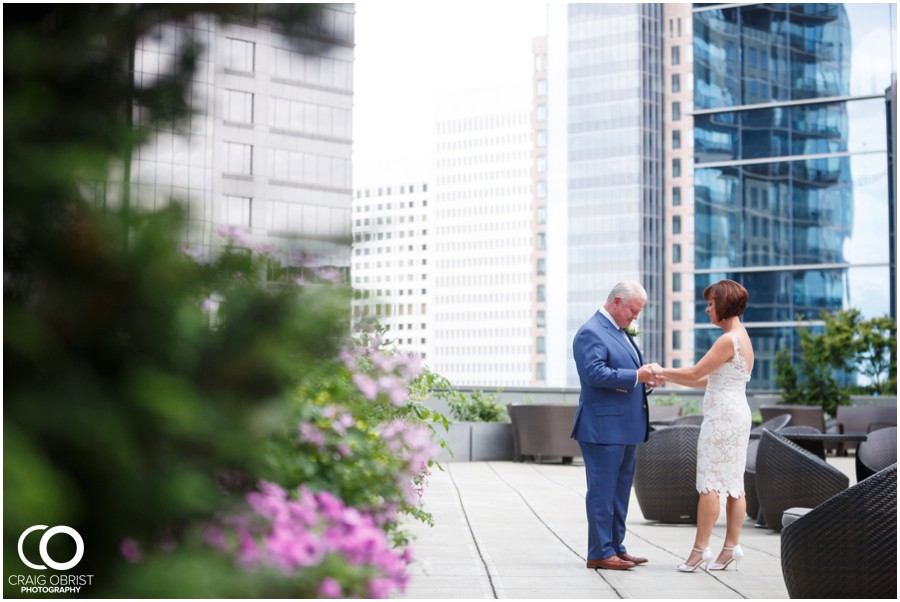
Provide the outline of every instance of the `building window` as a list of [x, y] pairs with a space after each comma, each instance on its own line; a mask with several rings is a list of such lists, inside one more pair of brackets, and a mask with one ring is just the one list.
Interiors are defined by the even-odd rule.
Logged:
[[681, 186], [677, 186], [672, 188], [672, 206], [680, 206], [682, 202], [681, 191]]
[[546, 353], [545, 344], [545, 336], [537, 336], [536, 339], [536, 353], [542, 355]]
[[252, 175], [252, 146], [245, 144], [225, 142], [225, 173], [241, 175]]
[[676, 121], [680, 120], [681, 115], [680, 108], [680, 102], [677, 101], [672, 103], [672, 121]]
[[536, 160], [536, 168], [538, 173], [545, 173], [547, 168], [547, 160], [545, 156], [539, 156]]
[[538, 148], [545, 148], [547, 145], [547, 135], [546, 130], [540, 130], [537, 132], [536, 141]]
[[682, 361], [679, 359], [673, 359], [672, 362], [672, 367], [677, 369], [682, 367]]
[[681, 273], [672, 273], [672, 292], [681, 292], [682, 288], [682, 277]]
[[538, 96], [547, 96], [547, 80], [542, 78], [537, 81], [537, 90], [536, 92]]
[[682, 319], [681, 302], [679, 301], [674, 301], [672, 305], [672, 315], [673, 321], [679, 321]]
[[537, 105], [536, 110], [536, 120], [540, 123], [547, 122], [547, 105], [542, 103]]
[[672, 177], [681, 177], [681, 162], [680, 158], [674, 158], [672, 162]]
[[225, 90], [224, 101], [224, 120], [239, 123], [253, 123], [253, 93], [231, 90]]
[[545, 314], [545, 310], [538, 310], [536, 313], [536, 328], [544, 328], [546, 325]]
[[537, 301], [539, 302], [543, 302], [546, 300], [545, 297], [545, 286], [544, 284], [540, 284], [538, 285], [537, 286]]
[[671, 79], [671, 85], [672, 93], [676, 93], [680, 92], [680, 74], [672, 74]]
[[537, 233], [537, 250], [546, 250], [546, 233]]
[[221, 218], [223, 224], [246, 227], [251, 227], [251, 210], [252, 200], [246, 197], [230, 196], [225, 195], [223, 200], [222, 207], [222, 214]]
[[681, 338], [681, 331], [675, 330], [672, 334], [672, 350], [680, 350], [682, 345]]
[[536, 274], [541, 276], [546, 274], [546, 259], [542, 258], [538, 258], [536, 265]]
[[680, 47], [672, 45], [671, 50], [671, 65], [680, 65]]
[[681, 130], [672, 130], [672, 148], [677, 149], [681, 148]]
[[672, 248], [672, 259], [673, 263], [681, 263], [681, 244], [674, 244]]
[[536, 380], [541, 381], [545, 380], [545, 365], [542, 361], [536, 364]]
[[228, 38], [226, 44], [226, 67], [235, 71], [254, 72], [255, 43], [238, 39]]
[[675, 215], [677, 216], [673, 216], [672, 225], [672, 231], [673, 235], [681, 234], [681, 216]]
[[542, 225], [546, 223], [546, 207], [538, 207], [536, 212], [537, 218], [537, 223]]
[[539, 181], [536, 186], [536, 194], [538, 199], [545, 199], [547, 195], [547, 186], [545, 181]]

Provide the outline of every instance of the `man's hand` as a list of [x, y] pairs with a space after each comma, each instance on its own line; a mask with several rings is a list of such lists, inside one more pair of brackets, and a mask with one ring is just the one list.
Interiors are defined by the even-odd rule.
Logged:
[[660, 374], [656, 374], [653, 369], [654, 365], [660, 370], [658, 364], [647, 364], [639, 368], [638, 373], [638, 382], [646, 383], [651, 387], [658, 387], [665, 383], [665, 378]]

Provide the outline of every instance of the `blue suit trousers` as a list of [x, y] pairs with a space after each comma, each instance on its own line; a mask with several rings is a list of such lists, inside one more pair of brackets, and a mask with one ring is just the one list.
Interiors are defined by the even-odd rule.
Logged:
[[584, 460], [587, 483], [586, 508], [589, 529], [588, 546], [588, 560], [599, 560], [627, 552], [623, 542], [626, 532], [625, 523], [634, 475], [636, 460], [636, 445], [608, 444], [598, 444], [579, 441]]

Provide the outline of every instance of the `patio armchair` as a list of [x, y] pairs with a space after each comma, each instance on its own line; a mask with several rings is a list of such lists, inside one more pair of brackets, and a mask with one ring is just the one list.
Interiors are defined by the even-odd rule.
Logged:
[[[749, 440], [744, 476], [744, 482], [746, 506], [746, 512], [749, 517], [755, 519], [759, 518], [759, 501], [756, 489], [756, 460], [758, 449], [759, 439]], [[771, 419], [752, 429], [750, 433], [760, 433], [766, 429], [776, 432], [788, 425], [791, 419], [790, 414], [782, 414]]]
[[690, 415], [681, 416], [672, 421], [672, 426], [684, 426], [688, 425], [693, 426], [700, 426], [703, 421], [703, 414], [692, 414]]
[[[895, 404], [890, 405], [866, 406], [838, 406], [836, 418], [833, 424], [829, 426], [828, 432], [844, 434], [866, 434], [873, 431], [891, 426], [896, 426], [897, 420], [897, 408]], [[838, 452], [844, 455], [857, 448], [858, 442], [848, 441], [838, 444]]]
[[848, 477], [819, 457], [778, 434], [764, 429], [760, 438], [756, 461], [756, 488], [762, 513], [765, 518], [766, 526], [777, 531], [781, 530], [784, 510], [794, 507], [814, 507], [847, 488], [849, 484]]
[[574, 457], [581, 457], [581, 451], [577, 442], [570, 437], [574, 422], [574, 417], [578, 406], [573, 404], [522, 404], [514, 403], [507, 406], [512, 424], [514, 447], [514, 461], [521, 462], [528, 456], [532, 457], [535, 461], [540, 462], [546, 457], [562, 458], [563, 463], [571, 463]]
[[867, 441], [860, 443], [857, 450], [855, 462], [856, 476], [858, 482], [864, 480], [879, 471], [897, 462], [897, 427], [888, 427], [869, 433]]
[[781, 535], [781, 561], [783, 577], [790, 597], [814, 599], [831, 598], [863, 599], [876, 598], [897, 599], [897, 467], [896, 463], [803, 513], [784, 528]]
[[643, 515], [647, 520], [668, 523], [696, 524], [698, 496], [696, 488], [696, 471], [697, 449], [700, 427], [692, 425], [669, 427], [651, 432], [647, 442], [638, 446], [634, 483], [634, 491]]

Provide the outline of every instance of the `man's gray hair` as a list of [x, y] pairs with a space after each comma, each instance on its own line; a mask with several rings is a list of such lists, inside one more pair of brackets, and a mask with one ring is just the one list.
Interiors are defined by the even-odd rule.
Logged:
[[648, 296], [646, 291], [641, 284], [635, 281], [622, 281], [615, 285], [610, 292], [607, 299], [607, 303], [612, 302], [616, 297], [620, 297], [625, 302], [630, 301], [633, 297], [638, 296], [646, 303]]

